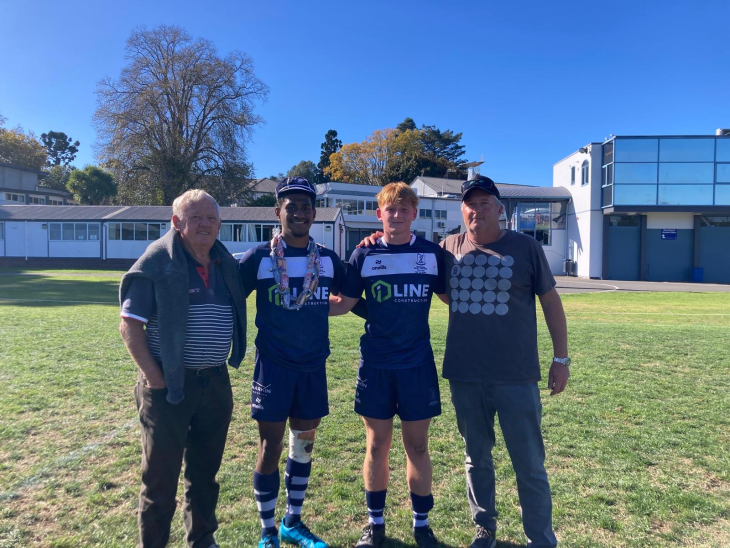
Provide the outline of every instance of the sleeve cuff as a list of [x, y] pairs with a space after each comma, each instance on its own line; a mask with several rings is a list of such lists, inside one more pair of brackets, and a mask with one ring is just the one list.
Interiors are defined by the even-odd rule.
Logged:
[[122, 312], [119, 317], [135, 320], [140, 322], [144, 324], [148, 323], [148, 319], [126, 312]]

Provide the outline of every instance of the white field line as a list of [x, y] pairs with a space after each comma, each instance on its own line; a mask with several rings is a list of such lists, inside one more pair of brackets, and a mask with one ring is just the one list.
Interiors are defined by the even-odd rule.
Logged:
[[79, 449], [68, 454], [45, 466], [33, 475], [27, 477], [17, 482], [15, 488], [11, 491], [0, 492], [0, 501], [15, 499], [25, 490], [31, 488], [43, 480], [48, 477], [66, 463], [81, 459], [86, 455], [94, 452], [100, 448], [114, 441], [117, 437], [135, 426], [139, 420], [131, 420], [109, 433], [102, 441], [89, 444]]
[[560, 287], [563, 284], [575, 284], [581, 286], [586, 286], [605, 287], [609, 288], [613, 291], [619, 290], [621, 287], [610, 284], [591, 282], [583, 281], [561, 280], [557, 281], [556, 287]]
[[[592, 312], [591, 315], [597, 315], [595, 316], [606, 315], [659, 315], [664, 316], [668, 315], [667, 312]], [[671, 313], [669, 315], [673, 316], [730, 316], [730, 313]]]
[[91, 304], [95, 304], [118, 305], [118, 302], [103, 302], [87, 301], [65, 300], [38, 299], [14, 299], [4, 298], [0, 297], [0, 302], [39, 302], [62, 303], [72, 303]]

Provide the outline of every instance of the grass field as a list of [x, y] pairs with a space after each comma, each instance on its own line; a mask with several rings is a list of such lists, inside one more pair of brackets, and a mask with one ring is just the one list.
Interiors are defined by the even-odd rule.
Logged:
[[[567, 392], [551, 399], [543, 386], [544, 430], [554, 502], [554, 523], [562, 547], [597, 547], [730, 546], [730, 294], [638, 293], [564, 295], [574, 365]], [[0, 276], [0, 547], [133, 546], [136, 540], [136, 507], [139, 484], [139, 430], [132, 393], [136, 373], [118, 334], [117, 277], [9, 275]], [[331, 321], [332, 356], [328, 364], [331, 413], [319, 431], [304, 518], [333, 547], [353, 546], [366, 519], [362, 483], [363, 427], [351, 408], [362, 321], [350, 315]], [[222, 547], [254, 546], [259, 528], [251, 482], [257, 440], [254, 423], [248, 418], [252, 352], [232, 378], [236, 405], [222, 471], [218, 540]], [[473, 532], [464, 489], [462, 446], [445, 382], [442, 386], [443, 415], [434, 420], [430, 436], [436, 504], [430, 524], [445, 546], [467, 546]], [[524, 546], [514, 476], [501, 439], [494, 453], [498, 479], [499, 547]], [[393, 445], [387, 515], [389, 547], [413, 546], [402, 446]], [[437, 363], [443, 353], [448, 310], [440, 303], [434, 303], [430, 317]], [[547, 364], [552, 352], [544, 322], [540, 322], [539, 343], [543, 362]], [[178, 512], [173, 528], [173, 546], [183, 546], [182, 521]], [[280, 495], [280, 516], [286, 499]], [[249, 330], [250, 349], [255, 331]]]

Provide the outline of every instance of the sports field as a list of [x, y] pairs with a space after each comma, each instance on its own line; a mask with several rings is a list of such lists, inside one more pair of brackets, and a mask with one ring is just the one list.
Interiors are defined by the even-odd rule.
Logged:
[[[566, 393], [551, 399], [543, 388], [544, 430], [554, 502], [554, 523], [562, 547], [603, 547], [730, 546], [730, 293], [646, 293], [571, 294], [563, 297], [569, 324], [572, 376]], [[136, 508], [139, 483], [139, 430], [132, 393], [136, 372], [118, 334], [117, 277], [84, 275], [54, 276], [0, 275], [0, 547], [132, 546], [136, 541]], [[351, 410], [362, 320], [350, 315], [331, 320], [332, 355], [328, 365], [331, 414], [324, 420], [315, 446], [313, 474], [303, 513], [305, 521], [333, 547], [353, 546], [366, 519], [361, 469], [364, 441], [363, 426]], [[257, 440], [255, 425], [248, 417], [254, 334], [252, 297], [249, 301], [249, 353], [241, 369], [231, 374], [236, 405], [222, 470], [218, 541], [222, 547], [255, 546], [260, 528], [251, 483]], [[464, 489], [463, 444], [457, 432], [447, 384], [441, 383], [444, 414], [434, 420], [431, 432], [435, 504], [430, 523], [445, 546], [468, 546], [473, 532]], [[403, 447], [394, 444], [386, 520], [390, 547], [413, 546]], [[498, 478], [499, 547], [524, 546], [514, 477], [502, 442], [494, 452]], [[448, 309], [436, 301], [431, 312], [432, 340], [438, 363], [443, 352]], [[541, 358], [548, 365], [552, 346], [539, 314]], [[178, 512], [173, 529], [173, 546], [183, 546], [182, 521]], [[474, 333], [474, 342], [488, 344], [489, 334]], [[282, 515], [286, 496], [278, 497]]]

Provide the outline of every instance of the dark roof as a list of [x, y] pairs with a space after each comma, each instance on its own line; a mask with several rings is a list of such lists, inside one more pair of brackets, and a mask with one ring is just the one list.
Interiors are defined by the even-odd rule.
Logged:
[[[498, 189], [502, 198], [530, 198], [534, 199], [547, 198], [569, 199], [572, 197], [568, 189], [561, 187], [545, 187], [526, 185], [499, 183], [495, 183]], [[461, 186], [463, 180], [420, 176], [415, 179], [420, 180], [428, 187], [437, 192], [447, 194], [461, 195]]]
[[[164, 221], [169, 221], [172, 215], [172, 206], [56, 206], [34, 205], [2, 205], [0, 209], [0, 220], [73, 220]], [[277, 222], [273, 207], [221, 207], [221, 218], [223, 222], [238, 221], [256, 221]], [[315, 223], [334, 222], [340, 214], [340, 208], [318, 208]]]
[[254, 192], [266, 193], [271, 194], [275, 194], [275, 190], [278, 182], [267, 178], [258, 179], [252, 184], [251, 189]]

